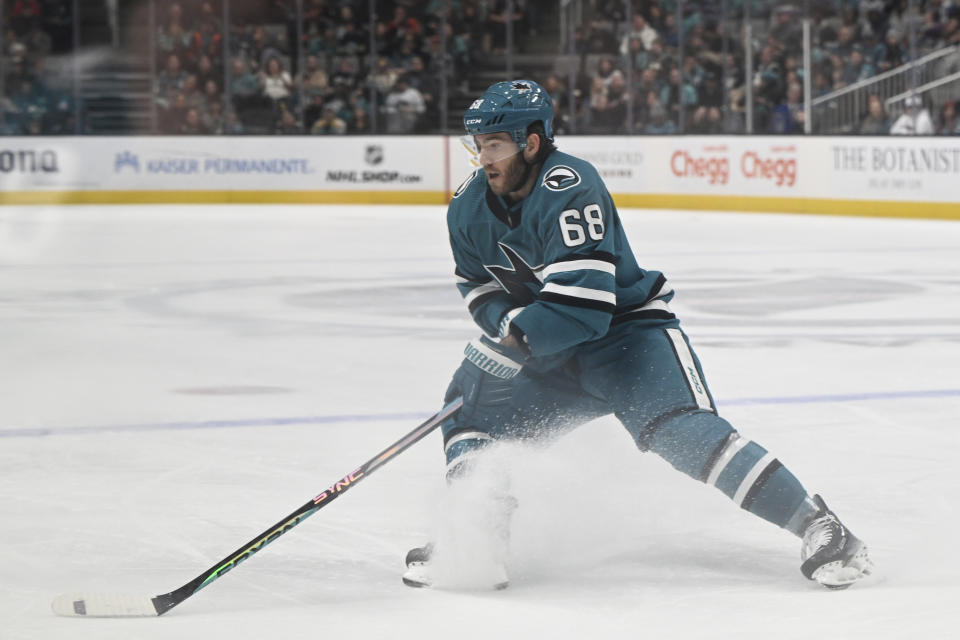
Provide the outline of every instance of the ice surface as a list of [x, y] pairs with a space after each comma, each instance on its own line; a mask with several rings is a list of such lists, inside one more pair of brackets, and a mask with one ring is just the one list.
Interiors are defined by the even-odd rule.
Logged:
[[99, 591], [154, 595], [176, 588], [349, 472], [435, 411], [465, 341], [477, 334], [456, 292], [440, 207], [156, 207], [0, 208], [0, 640], [67, 638], [89, 640], [224, 637], [398, 638], [857, 638], [954, 638], [960, 619], [960, 563], [957, 551], [960, 437], [960, 224], [944, 222], [652, 211], [621, 212], [642, 265], [663, 270], [678, 291], [674, 304], [699, 354], [723, 415], [779, 458], [870, 544], [879, 575], [844, 592], [829, 592], [801, 578], [797, 539], [735, 508], [721, 493], [681, 476], [656, 457], [639, 453], [611, 418], [590, 423], [546, 450], [524, 450], [513, 484], [517, 499], [510, 590], [489, 593], [410, 590], [399, 582], [405, 551], [427, 540], [443, 490], [440, 438], [435, 433], [267, 549], [160, 619], [66, 619], [53, 616], [49, 602], [61, 592]]

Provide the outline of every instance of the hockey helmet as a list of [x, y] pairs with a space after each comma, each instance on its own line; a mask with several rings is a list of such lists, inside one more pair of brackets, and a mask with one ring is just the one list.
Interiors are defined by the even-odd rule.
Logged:
[[542, 122], [546, 139], [553, 142], [552, 122], [554, 114], [553, 102], [548, 92], [537, 83], [529, 80], [515, 80], [499, 82], [491, 86], [465, 110], [463, 118], [465, 129], [470, 136], [481, 134], [500, 132], [508, 132], [521, 150], [526, 147], [527, 126], [535, 122]]

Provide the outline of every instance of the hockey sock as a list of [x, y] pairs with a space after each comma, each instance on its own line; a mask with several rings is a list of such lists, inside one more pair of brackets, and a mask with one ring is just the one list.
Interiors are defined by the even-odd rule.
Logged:
[[676, 415], [658, 425], [655, 432], [649, 434], [649, 448], [686, 474], [714, 486], [730, 498], [740, 507], [782, 528], [799, 525], [793, 521], [795, 517], [805, 518], [805, 510], [801, 508], [809, 495], [794, 475], [763, 447], [736, 432], [730, 424], [712, 412], [704, 411], [693, 411]]

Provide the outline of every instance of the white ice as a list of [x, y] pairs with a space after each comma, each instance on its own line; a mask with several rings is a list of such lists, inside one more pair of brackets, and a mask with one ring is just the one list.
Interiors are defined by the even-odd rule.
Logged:
[[830, 592], [801, 577], [796, 538], [734, 507], [725, 496], [672, 470], [655, 456], [639, 453], [613, 418], [588, 424], [545, 451], [529, 451], [513, 480], [518, 500], [512, 547], [512, 586], [501, 592], [411, 590], [400, 583], [405, 551], [427, 540], [444, 487], [440, 435], [434, 433], [253, 558], [159, 619], [75, 619], [54, 617], [49, 602], [62, 591], [115, 591], [154, 596], [180, 586], [348, 473], [435, 411], [466, 340], [478, 334], [456, 292], [441, 207], [0, 207], [0, 638], [107, 640], [187, 638], [550, 638], [956, 638], [960, 581], [956, 536], [960, 520], [960, 222], [630, 210], [621, 213], [642, 265], [664, 271], [678, 292], [674, 305], [699, 354], [723, 416], [778, 456], [812, 492], [818, 492], [870, 546], [879, 572], [844, 592]]

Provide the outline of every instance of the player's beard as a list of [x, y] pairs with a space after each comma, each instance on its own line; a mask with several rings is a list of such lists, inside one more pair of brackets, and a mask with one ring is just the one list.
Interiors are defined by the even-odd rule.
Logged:
[[496, 187], [488, 181], [490, 187], [494, 194], [503, 197], [522, 188], [528, 179], [532, 166], [526, 162], [522, 152], [511, 157], [507, 166], [500, 173], [498, 182], [500, 186]]

